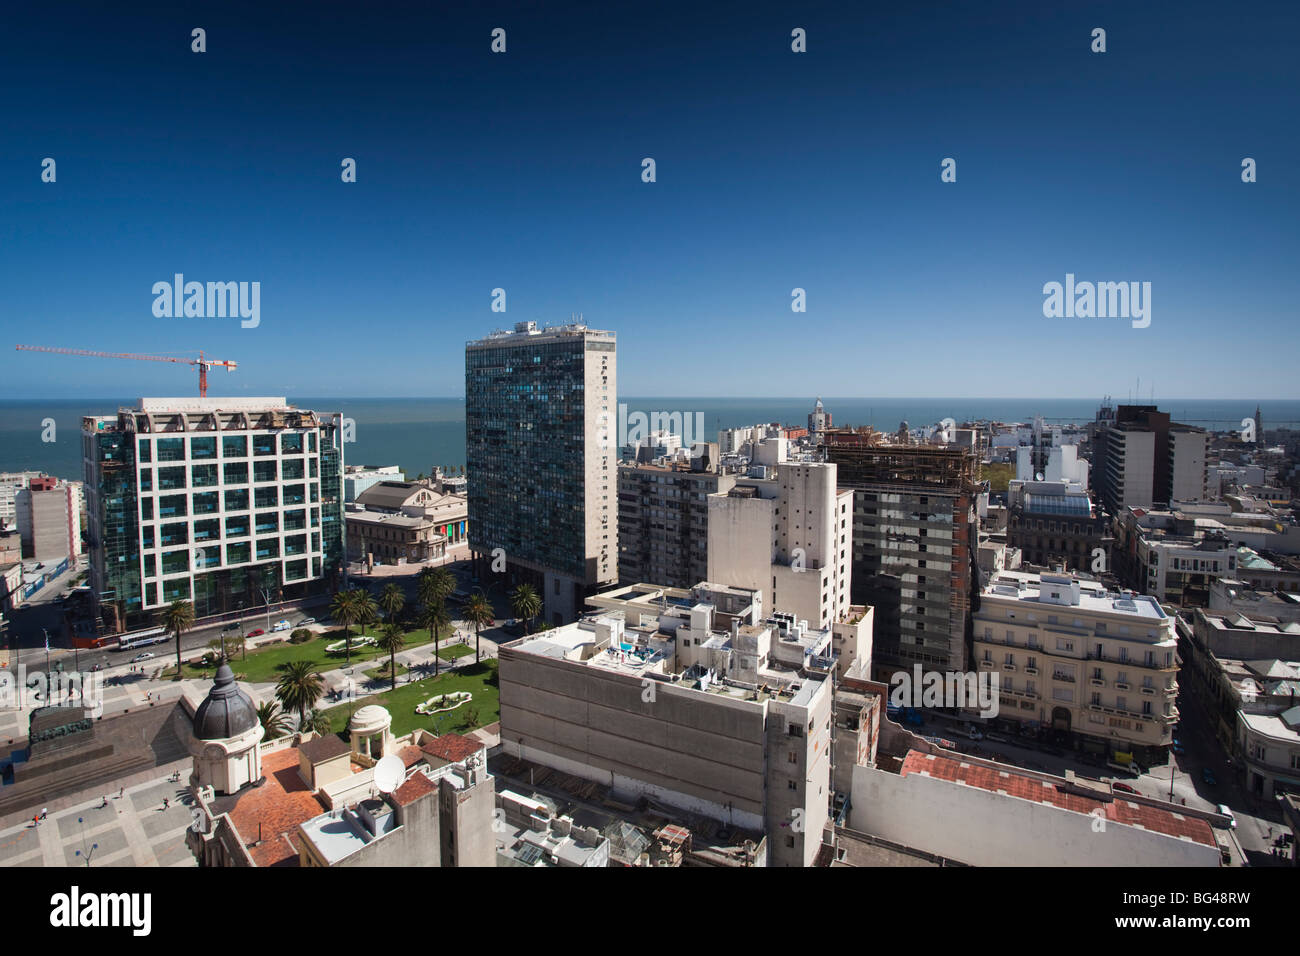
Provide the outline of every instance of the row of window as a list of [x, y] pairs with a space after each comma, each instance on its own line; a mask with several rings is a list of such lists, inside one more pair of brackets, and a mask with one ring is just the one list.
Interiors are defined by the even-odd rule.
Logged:
[[[235, 435], [221, 435], [221, 453], [223, 458], [249, 458], [250, 436], [253, 456], [274, 456], [278, 453], [291, 455], [317, 452], [317, 434], [312, 432], [286, 432], [277, 434]], [[217, 435], [183, 437], [139, 437], [138, 442], [138, 462], [158, 462], [217, 458]]]

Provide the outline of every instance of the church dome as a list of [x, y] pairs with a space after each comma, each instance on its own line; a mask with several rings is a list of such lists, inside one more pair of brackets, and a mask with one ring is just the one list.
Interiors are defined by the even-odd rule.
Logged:
[[208, 695], [196, 710], [193, 721], [194, 736], [202, 740], [217, 740], [234, 738], [258, 726], [259, 722], [256, 708], [251, 698], [238, 687], [228, 662], [223, 661], [216, 673], [214, 683]]

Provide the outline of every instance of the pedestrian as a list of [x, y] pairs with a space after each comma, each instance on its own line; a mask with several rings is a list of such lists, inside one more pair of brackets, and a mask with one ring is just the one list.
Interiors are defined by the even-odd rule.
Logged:
[[40, 818], [42, 821], [46, 819], [48, 815], [48, 808], [43, 808], [40, 814]]
[[39, 815], [33, 817], [33, 826], [38, 829], [40, 824], [40, 819]]
[[165, 812], [169, 807], [169, 799], [164, 797], [163, 804], [163, 808]]
[[122, 799], [122, 798], [124, 794], [124, 786], [122, 786], [119, 790], [119, 798], [117, 799]]
[[106, 795], [102, 797], [101, 809], [108, 806], [108, 799]]

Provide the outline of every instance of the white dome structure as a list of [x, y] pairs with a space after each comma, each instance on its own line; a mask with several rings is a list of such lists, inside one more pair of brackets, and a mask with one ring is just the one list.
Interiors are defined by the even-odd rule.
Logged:
[[392, 740], [391, 730], [392, 718], [388, 710], [379, 705], [371, 704], [358, 709], [352, 716], [348, 726], [351, 742], [351, 749], [356, 754], [377, 761], [387, 753]]

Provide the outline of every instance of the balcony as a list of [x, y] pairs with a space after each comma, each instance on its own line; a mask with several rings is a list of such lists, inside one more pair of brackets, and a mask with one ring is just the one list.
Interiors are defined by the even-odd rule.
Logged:
[[979, 668], [987, 670], [991, 670], [995, 668], [995, 662], [988, 660], [980, 660], [979, 663]]
[[1157, 692], [1157, 688], [1150, 686], [1143, 686], [1140, 690], [1141, 693], [1148, 696], [1155, 696]]
[[1072, 684], [1076, 683], [1076, 677], [1071, 674], [1057, 672], [1053, 674], [1052, 680], [1070, 683]]
[[1032, 667], [1024, 667], [1024, 674], [1031, 676], [1037, 676], [1039, 672], [1038, 668]]
[[1116, 689], [1124, 691], [1127, 691], [1131, 689], [1130, 683], [1125, 682], [1121, 682], [1117, 681], [1115, 684]]
[[1003, 665], [1003, 670], [1009, 672], [1014, 672], [1017, 670], [1017, 666], [1013, 663], [1008, 662]]
[[1089, 680], [1090, 685], [1096, 687], [1103, 687], [1105, 683], [1103, 679], [1094, 677]]

